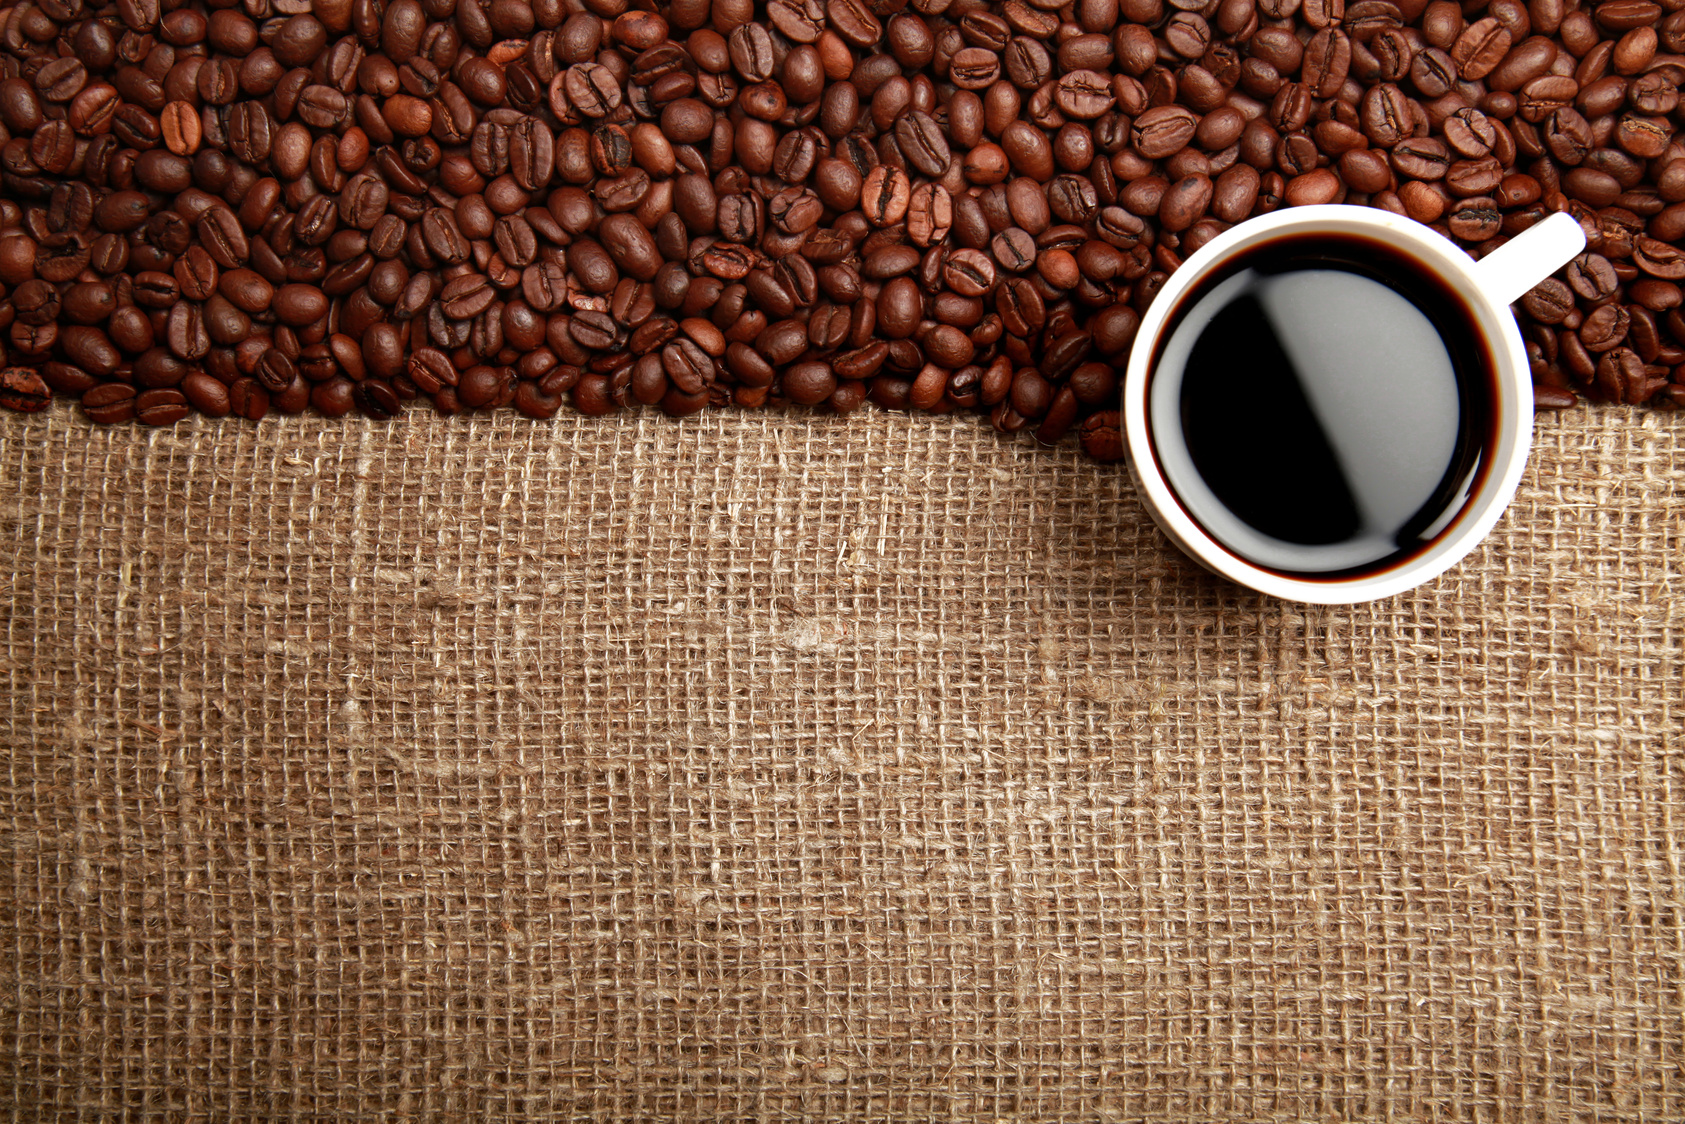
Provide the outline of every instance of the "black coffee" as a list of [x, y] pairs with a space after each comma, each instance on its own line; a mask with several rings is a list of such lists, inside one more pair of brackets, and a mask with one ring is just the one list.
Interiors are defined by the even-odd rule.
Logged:
[[1156, 359], [1148, 406], [1154, 447], [1169, 483], [1190, 515], [1227, 548], [1261, 567], [1299, 576], [1330, 578], [1386, 568], [1419, 552], [1452, 525], [1480, 481], [1495, 434], [1495, 365], [1470, 309], [1422, 265], [1390, 246], [1365, 237], [1317, 235], [1285, 237], [1243, 253], [1182, 299]]

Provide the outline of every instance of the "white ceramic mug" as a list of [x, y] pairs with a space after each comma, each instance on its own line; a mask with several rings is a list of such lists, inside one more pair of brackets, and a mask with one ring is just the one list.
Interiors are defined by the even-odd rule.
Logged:
[[[1360, 206], [1320, 205], [1286, 209], [1245, 221], [1212, 239], [1173, 273], [1143, 319], [1129, 359], [1122, 394], [1122, 414], [1130, 466], [1140, 497], [1162, 530], [1184, 552], [1210, 570], [1237, 583], [1287, 600], [1325, 604], [1357, 603], [1391, 596], [1434, 578], [1466, 556], [1494, 526], [1512, 498], [1525, 465], [1532, 433], [1533, 401], [1529, 366], [1518, 326], [1508, 305], [1584, 249], [1584, 236], [1576, 220], [1567, 214], [1554, 214], [1479, 261], [1427, 226], [1382, 210]], [[1189, 513], [1170, 482], [1173, 477], [1153, 446], [1151, 393], [1154, 364], [1182, 309], [1183, 299], [1237, 255], [1282, 238], [1318, 234], [1375, 239], [1403, 252], [1447, 286], [1467, 308], [1496, 365], [1495, 440], [1486, 450], [1487, 465], [1469, 500], [1425, 546], [1398, 562], [1327, 577], [1299, 574], [1255, 564], [1224, 544]]]

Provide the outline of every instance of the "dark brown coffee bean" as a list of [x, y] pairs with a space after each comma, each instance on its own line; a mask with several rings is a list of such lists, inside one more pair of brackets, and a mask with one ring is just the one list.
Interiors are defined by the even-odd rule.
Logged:
[[1041, 330], [1046, 321], [1046, 307], [1039, 291], [1034, 284], [1022, 278], [1012, 278], [1003, 282], [996, 290], [996, 308], [1007, 331], [1014, 336], [1026, 338]]
[[1512, 42], [1511, 32], [1494, 18], [1488, 17], [1477, 21], [1464, 30], [1449, 51], [1463, 80], [1474, 81], [1485, 77], [1498, 67], [1508, 53]]
[[1630, 349], [1622, 347], [1609, 350], [1597, 362], [1595, 376], [1597, 389], [1611, 402], [1636, 404], [1645, 401], [1663, 379], [1652, 380], [1647, 376], [1642, 359]]
[[225, 417], [232, 411], [228, 389], [224, 384], [202, 371], [193, 371], [182, 380], [179, 389], [188, 402], [201, 413], [214, 417]]
[[1565, 268], [1564, 275], [1569, 287], [1582, 299], [1589, 302], [1598, 302], [1613, 294], [1618, 287], [1619, 281], [1613, 266], [1602, 254], [1587, 252], [1576, 256]]
[[322, 318], [328, 312], [328, 299], [320, 289], [308, 284], [283, 284], [276, 293], [272, 306], [275, 313], [282, 323], [295, 327], [303, 327], [314, 323]]
[[273, 394], [279, 394], [287, 390], [298, 376], [299, 372], [294, 360], [277, 348], [268, 348], [262, 354], [253, 375]]
[[450, 265], [458, 264], [467, 258], [469, 250], [468, 241], [462, 234], [451, 211], [441, 207], [428, 209], [422, 217], [420, 230], [427, 249], [441, 264]]
[[388, 420], [398, 415], [402, 408], [401, 402], [389, 383], [379, 378], [368, 378], [354, 385], [353, 400], [357, 409], [367, 417], [376, 420]]
[[[1041, 357], [1038, 367], [1042, 375], [1048, 379], [1057, 381], [1065, 378], [1078, 366], [1085, 361], [1092, 351], [1092, 336], [1086, 331], [1072, 331], [1061, 336], [1048, 347]], [[1019, 412], [1028, 417], [1041, 415], [1031, 413], [1018, 406]]]
[[1194, 175], [1180, 180], [1167, 190], [1159, 207], [1159, 220], [1165, 230], [1177, 232], [1185, 230], [1204, 216], [1213, 196], [1213, 184], [1210, 178], [1204, 175]]
[[837, 380], [829, 365], [823, 362], [812, 361], [793, 364], [783, 373], [782, 384], [786, 396], [793, 402], [800, 405], [816, 405], [827, 400], [837, 388]]
[[355, 406], [354, 396], [356, 384], [341, 374], [310, 386], [308, 394], [309, 404], [326, 417], [335, 418], [348, 414]]
[[1588, 315], [1579, 330], [1579, 338], [1587, 351], [1595, 354], [1611, 350], [1625, 341], [1630, 327], [1630, 315], [1623, 305], [1612, 303], [1600, 306]]
[[781, 367], [807, 350], [807, 332], [798, 320], [781, 320], [775, 324], [769, 325], [755, 340], [755, 348], [772, 366]]
[[910, 165], [926, 176], [937, 177], [946, 172], [951, 156], [947, 140], [941, 128], [930, 115], [918, 110], [913, 110], [896, 120], [893, 132], [903, 156]]
[[689, 395], [700, 393], [713, 382], [715, 369], [713, 359], [691, 339], [680, 337], [663, 347], [660, 356], [663, 373], [672, 386]]
[[38, 373], [27, 367], [6, 367], [0, 370], [0, 407], [18, 412], [33, 413], [46, 409], [51, 400], [51, 389]]
[[866, 278], [880, 280], [901, 276], [912, 272], [919, 264], [921, 256], [916, 248], [904, 245], [884, 247], [870, 254], [862, 264], [860, 273]]
[[1446, 220], [1451, 231], [1457, 238], [1470, 242], [1482, 242], [1498, 234], [1501, 227], [1502, 216], [1495, 201], [1487, 197], [1462, 199], [1451, 208]]
[[999, 267], [1013, 273], [1021, 273], [1033, 267], [1037, 251], [1034, 238], [1026, 231], [1017, 227], [1009, 227], [991, 240], [991, 250], [995, 261]]
[[1148, 110], [1136, 119], [1131, 129], [1131, 145], [1146, 159], [1155, 160], [1164, 158], [1182, 149], [1191, 140], [1198, 125], [1198, 118], [1190, 111], [1180, 106], [1163, 106]]
[[165, 338], [170, 352], [178, 358], [189, 361], [201, 359], [209, 352], [211, 342], [205, 326], [202, 306], [193, 302], [183, 301], [173, 306], [167, 316]]
[[948, 256], [943, 266], [943, 281], [955, 293], [969, 297], [980, 297], [990, 291], [994, 284], [996, 275], [994, 263], [989, 256], [975, 249], [961, 249]]
[[1503, 179], [1503, 168], [1494, 157], [1487, 157], [1475, 160], [1455, 160], [1446, 168], [1444, 183], [1455, 196], [1483, 195], [1495, 191]]
[[814, 43], [825, 29], [825, 10], [818, 0], [771, 0], [766, 9], [767, 17], [774, 27], [789, 40], [796, 43]]
[[174, 424], [189, 414], [188, 399], [179, 389], [168, 388], [142, 391], [135, 399], [135, 416], [141, 423], [152, 426], [162, 426]]
[[1606, 0], [1595, 7], [1595, 21], [1605, 29], [1617, 33], [1653, 25], [1662, 16], [1663, 7], [1648, 0]]
[[905, 215], [910, 201], [911, 187], [905, 172], [887, 165], [879, 165], [871, 170], [863, 182], [861, 196], [861, 209], [873, 224], [882, 227], [900, 222]]
[[1372, 144], [1385, 148], [1391, 148], [1411, 135], [1414, 127], [1413, 104], [1398, 86], [1388, 83], [1381, 83], [1364, 92], [1360, 106], [1360, 118], [1363, 132]]
[[1574, 78], [1554, 75], [1545, 75], [1527, 82], [1520, 90], [1518, 101], [1518, 115], [1524, 122], [1538, 123], [1543, 121], [1556, 111], [1572, 104], [1578, 92], [1578, 85]]
[[[123, 383], [106, 383], [88, 390], [81, 396], [81, 406], [90, 419], [101, 424], [112, 424], [131, 420], [135, 417], [137, 392], [134, 387]], [[4, 381], [4, 374], [0, 372], [0, 381]]]
[[496, 297], [496, 291], [483, 274], [466, 274], [447, 282], [440, 292], [439, 297], [445, 315], [455, 320], [469, 320], [487, 308]]
[[966, 333], [951, 325], [939, 325], [925, 338], [924, 349], [930, 361], [951, 371], [970, 363], [975, 353], [975, 346]]
[[[869, 49], [877, 45], [882, 37], [883, 32], [882, 25], [873, 13], [872, 6], [860, 0], [831, 0], [825, 7], [831, 25], [844, 41], [856, 48]], [[808, 25], [804, 21], [799, 27], [799, 34], [805, 34]], [[796, 35], [790, 35], [798, 42], [804, 41]]]
[[259, 381], [250, 377], [243, 377], [235, 380], [228, 390], [230, 410], [234, 415], [253, 421], [261, 420], [268, 412], [270, 405], [270, 394]]
[[0, 80], [0, 121], [15, 134], [30, 134], [41, 125], [44, 119], [39, 97], [31, 84], [18, 76]]
[[1075, 120], [1088, 121], [1101, 117], [1113, 108], [1117, 100], [1107, 76], [1092, 69], [1079, 67], [1071, 70], [1058, 79], [1054, 92], [1054, 100], [1060, 111]]
[[1685, 280], [1685, 253], [1676, 246], [1650, 237], [1640, 236], [1635, 240], [1632, 253], [1632, 261], [1642, 272], [1650, 277], [1670, 281]]
[[1115, 410], [1107, 410], [1091, 415], [1081, 423], [1079, 434], [1081, 443], [1085, 453], [1096, 460], [1106, 464], [1121, 461], [1125, 455], [1120, 413]]

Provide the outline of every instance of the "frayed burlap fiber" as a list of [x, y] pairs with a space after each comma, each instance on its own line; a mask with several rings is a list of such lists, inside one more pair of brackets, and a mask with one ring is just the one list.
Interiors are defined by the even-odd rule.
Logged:
[[694, 419], [439, 420], [419, 411], [395, 425], [291, 419], [95, 429], [64, 407], [0, 423], [0, 611], [0, 1119], [223, 1120], [1672, 1121], [1685, 1118], [1685, 746], [1681, 733], [1685, 419], [1607, 409], [1543, 418], [1520, 498], [1485, 547], [1428, 588], [1371, 606], [1309, 609], [1246, 593], [1202, 573], [1168, 546], [1137, 505], [1124, 471], [998, 436], [974, 419], [717, 413]]

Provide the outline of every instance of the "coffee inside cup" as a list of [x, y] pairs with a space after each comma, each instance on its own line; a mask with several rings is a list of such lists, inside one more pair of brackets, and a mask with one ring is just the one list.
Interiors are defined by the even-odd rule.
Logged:
[[1297, 578], [1333, 579], [1386, 570], [1417, 556], [1453, 527], [1484, 479], [1497, 438], [1497, 363], [1473, 309], [1426, 264], [1371, 236], [1323, 233], [1284, 235], [1238, 252], [1181, 298], [1160, 335], [1148, 388], [1149, 431], [1155, 456], [1180, 506], [1219, 544], [1257, 566]]

